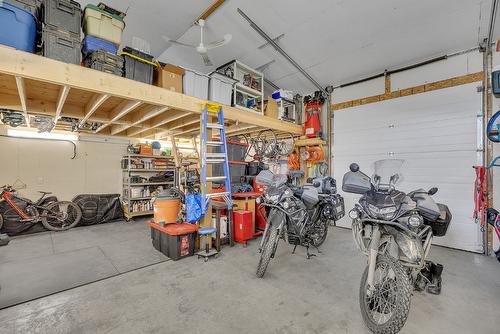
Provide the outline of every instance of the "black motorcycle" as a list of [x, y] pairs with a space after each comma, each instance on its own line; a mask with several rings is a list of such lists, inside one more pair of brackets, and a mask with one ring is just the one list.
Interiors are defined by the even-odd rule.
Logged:
[[441, 290], [441, 274], [444, 266], [427, 260], [434, 236], [445, 236], [452, 217], [447, 205], [435, 203], [431, 196], [438, 192], [437, 187], [427, 191], [420, 189], [407, 194], [394, 188], [402, 176], [399, 172], [405, 160], [394, 160], [375, 161], [375, 173], [372, 178], [361, 172], [357, 164], [351, 164], [350, 171], [344, 175], [342, 189], [346, 192], [362, 195], [359, 201], [349, 213], [352, 223], [353, 237], [358, 247], [368, 258], [368, 263], [361, 280], [359, 295], [360, 307], [364, 322], [372, 332], [382, 334], [399, 332], [406, 322], [409, 313], [411, 296], [414, 289], [420, 291], [427, 289], [428, 293], [439, 294]]
[[267, 169], [257, 175], [257, 183], [264, 185], [266, 189], [263, 195], [257, 199], [259, 213], [261, 213], [261, 207], [265, 207], [266, 219], [266, 227], [259, 248], [261, 254], [256, 273], [257, 277], [263, 277], [271, 258], [274, 257], [280, 237], [294, 246], [293, 253], [299, 245], [307, 248], [307, 259], [315, 255], [309, 253], [309, 246], [317, 248], [322, 245], [327, 236], [329, 221], [335, 221], [343, 217], [345, 212], [343, 198], [336, 193], [336, 184], [334, 179], [330, 177], [322, 177], [311, 180], [310, 184], [300, 187], [293, 185], [285, 175], [275, 175]]

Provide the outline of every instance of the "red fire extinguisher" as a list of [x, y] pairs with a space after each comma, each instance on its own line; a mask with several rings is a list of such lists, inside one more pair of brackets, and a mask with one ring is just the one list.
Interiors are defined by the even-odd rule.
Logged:
[[305, 116], [304, 133], [306, 137], [311, 138], [321, 137], [321, 128], [319, 112], [321, 105], [319, 102], [306, 102], [305, 105]]

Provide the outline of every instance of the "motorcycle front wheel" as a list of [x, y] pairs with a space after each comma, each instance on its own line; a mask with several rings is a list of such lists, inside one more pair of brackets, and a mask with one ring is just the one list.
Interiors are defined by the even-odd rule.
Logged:
[[313, 236], [312, 237], [313, 245], [317, 248], [321, 246], [323, 244], [327, 237], [328, 231], [328, 223], [329, 222], [325, 221], [320, 223], [320, 225], [315, 228], [315, 232]]
[[62, 231], [67, 230], [74, 227], [80, 222], [82, 215], [81, 210], [79, 206], [72, 202], [66, 201], [60, 201], [58, 202], [53, 202], [46, 206], [42, 213], [41, 217], [41, 221], [43, 226], [52, 231]]
[[276, 248], [277, 244], [279, 240], [279, 236], [278, 229], [274, 226], [270, 226], [267, 234], [264, 241], [261, 254], [257, 268], [256, 274], [258, 278], [262, 278], [265, 273], [271, 258], [272, 254]]
[[379, 255], [377, 259], [374, 278], [374, 288], [369, 293], [367, 284], [368, 266], [365, 270], [361, 280], [359, 295], [360, 306], [363, 319], [368, 328], [374, 333], [379, 334], [394, 334], [399, 332], [405, 324], [409, 313], [412, 289], [409, 277], [404, 268], [398, 261], [385, 255]]

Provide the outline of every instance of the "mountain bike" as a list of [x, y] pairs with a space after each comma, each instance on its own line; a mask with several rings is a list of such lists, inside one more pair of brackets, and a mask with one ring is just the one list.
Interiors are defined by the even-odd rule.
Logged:
[[[52, 231], [62, 231], [70, 229], [78, 224], [82, 216], [81, 210], [75, 203], [68, 201], [57, 201], [46, 203], [44, 201], [47, 195], [51, 192], [39, 191], [42, 195], [36, 202], [17, 196], [15, 189], [8, 185], [1, 186], [0, 202], [5, 201], [17, 214], [20, 218], [20, 224], [33, 224], [41, 222], [44, 227]], [[24, 210], [17, 205], [14, 200], [20, 201], [26, 204]], [[0, 212], [0, 229], [3, 225], [3, 214], [5, 213]]]

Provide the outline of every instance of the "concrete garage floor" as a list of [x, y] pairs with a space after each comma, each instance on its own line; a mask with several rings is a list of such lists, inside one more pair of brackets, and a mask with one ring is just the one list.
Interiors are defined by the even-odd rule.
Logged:
[[[174, 262], [170, 261], [128, 273], [0, 311], [0, 333], [246, 333], [367, 333], [358, 308], [358, 286], [365, 260], [355, 249], [349, 230], [331, 227], [329, 237], [319, 256], [306, 261], [303, 248], [292, 255], [290, 246], [282, 244], [264, 279], [257, 279], [254, 274], [257, 260], [257, 241], [252, 242], [247, 249], [237, 245], [232, 249], [225, 247], [221, 256], [206, 263], [193, 257]], [[416, 293], [413, 299], [409, 319], [402, 333], [498, 333], [500, 324], [500, 265], [495, 259], [434, 246], [431, 256], [445, 264], [443, 293], [439, 296]]]
[[149, 227], [142, 221], [128, 223], [123, 221], [118, 221], [105, 224], [77, 228], [62, 232], [45, 232], [14, 237], [8, 245], [0, 248], [0, 309], [14, 304], [122, 273], [141, 267], [168, 260], [168, 258], [154, 249], [151, 244]]

